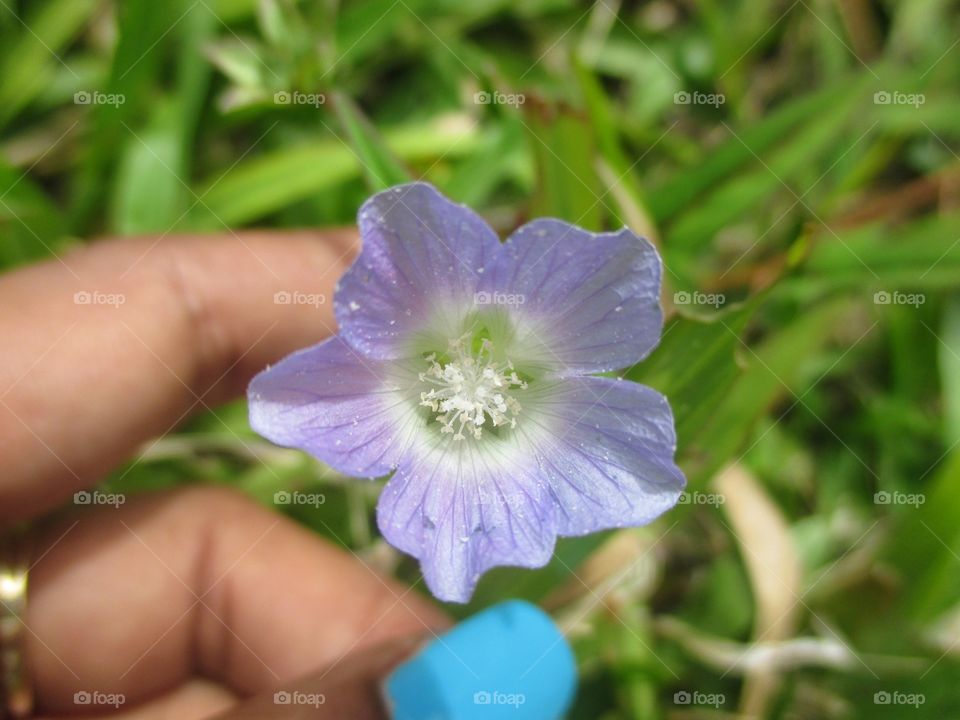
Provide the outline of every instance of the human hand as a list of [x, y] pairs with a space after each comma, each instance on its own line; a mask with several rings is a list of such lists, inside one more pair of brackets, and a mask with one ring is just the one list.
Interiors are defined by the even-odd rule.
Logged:
[[[120, 507], [81, 511], [41, 532], [32, 547], [26, 645], [39, 711], [47, 715], [114, 714], [115, 707], [77, 704], [77, 692], [122, 699], [126, 718], [198, 718], [338, 660], [355, 650], [445, 625], [445, 619], [434, 606], [284, 518], [224, 489], [196, 487], [175, 492], [140, 496]], [[142, 442], [172, 430], [187, 414], [239, 395], [254, 372], [296, 348], [317, 342], [335, 330], [331, 305], [274, 304], [275, 292], [321, 293], [332, 299], [334, 284], [357, 250], [353, 231], [280, 234], [252, 233], [231, 237], [140, 239], [100, 243], [0, 278], [0, 336], [6, 343], [0, 374], [0, 523], [7, 527], [50, 511], [127, 459]], [[76, 292], [87, 298], [107, 301], [77, 304]]]

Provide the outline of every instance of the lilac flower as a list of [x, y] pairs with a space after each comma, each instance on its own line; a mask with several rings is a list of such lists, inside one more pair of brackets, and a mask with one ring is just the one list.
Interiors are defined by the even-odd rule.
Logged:
[[376, 509], [381, 532], [392, 545], [419, 558], [427, 585], [442, 600], [467, 602], [480, 576], [493, 566], [541, 567], [550, 559], [557, 536], [577, 536], [608, 528], [643, 525], [676, 504], [685, 481], [674, 461], [675, 433], [667, 399], [648, 387], [614, 378], [589, 375], [626, 367], [645, 357], [658, 342], [663, 318], [659, 305], [661, 265], [654, 247], [628, 230], [594, 234], [555, 219], [538, 219], [518, 229], [505, 243], [471, 210], [446, 199], [427, 183], [412, 183], [378, 193], [358, 213], [363, 252], [341, 281], [334, 300], [340, 335], [293, 354], [255, 377], [249, 389], [252, 428], [278, 444], [304, 449], [342, 473], [364, 477], [391, 475]]

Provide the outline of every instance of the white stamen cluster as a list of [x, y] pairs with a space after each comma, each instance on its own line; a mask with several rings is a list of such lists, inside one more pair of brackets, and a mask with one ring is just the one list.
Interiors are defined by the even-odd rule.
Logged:
[[469, 335], [450, 342], [450, 361], [441, 364], [434, 353], [425, 358], [430, 365], [427, 371], [419, 374], [420, 381], [435, 386], [421, 394], [421, 404], [436, 413], [436, 420], [441, 423], [441, 432], [453, 434], [453, 440], [465, 440], [465, 431], [477, 439], [482, 438], [482, 430], [488, 418], [494, 427], [509, 424], [511, 428], [516, 427], [516, 418], [522, 406], [507, 392], [513, 388], [526, 388], [527, 383], [521, 380], [509, 360], [499, 363], [494, 360], [492, 342], [483, 338], [477, 357], [472, 356], [466, 344]]

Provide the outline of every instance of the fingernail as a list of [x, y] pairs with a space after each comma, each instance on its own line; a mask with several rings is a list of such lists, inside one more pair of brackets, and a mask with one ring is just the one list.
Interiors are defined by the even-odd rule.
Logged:
[[431, 642], [410, 659], [395, 669], [386, 680], [387, 704], [395, 720], [494, 720], [500, 718], [515, 720], [552, 720], [562, 717], [572, 701], [576, 686], [576, 662], [565, 638], [549, 616], [533, 604], [521, 601], [508, 601], [492, 607], [470, 618]]

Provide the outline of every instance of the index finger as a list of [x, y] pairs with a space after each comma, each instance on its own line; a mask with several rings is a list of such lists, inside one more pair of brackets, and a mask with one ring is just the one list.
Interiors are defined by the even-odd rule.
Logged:
[[294, 349], [316, 342], [336, 331], [331, 300], [335, 284], [355, 255], [359, 241], [353, 229], [280, 233], [252, 232], [232, 236], [145, 238], [97, 243], [61, 257], [0, 277], [0, 337], [5, 348], [0, 383], [0, 523], [11, 523], [50, 509], [79, 488], [92, 484], [123, 460], [141, 442], [169, 431], [193, 410], [211, 406], [241, 392], [253, 373]]

